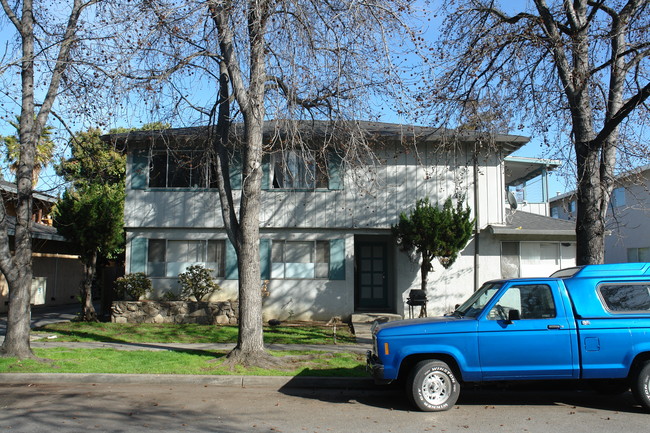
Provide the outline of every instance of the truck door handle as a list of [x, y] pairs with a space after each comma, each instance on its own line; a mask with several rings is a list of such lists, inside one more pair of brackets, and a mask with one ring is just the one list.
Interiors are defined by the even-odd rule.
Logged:
[[560, 325], [548, 325], [547, 328], [550, 329], [560, 329], [563, 327]]

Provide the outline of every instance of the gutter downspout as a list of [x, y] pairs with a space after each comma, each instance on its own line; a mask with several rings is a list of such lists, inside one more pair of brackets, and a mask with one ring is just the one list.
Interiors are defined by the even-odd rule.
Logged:
[[473, 163], [474, 179], [474, 209], [475, 225], [474, 230], [475, 234], [474, 265], [474, 291], [476, 291], [480, 288], [479, 267], [479, 255], [480, 251], [479, 248], [480, 242], [479, 238], [480, 233], [479, 220], [479, 193], [478, 176], [479, 172], [478, 167], [478, 155], [476, 145], [476, 141], [474, 144], [474, 159]]

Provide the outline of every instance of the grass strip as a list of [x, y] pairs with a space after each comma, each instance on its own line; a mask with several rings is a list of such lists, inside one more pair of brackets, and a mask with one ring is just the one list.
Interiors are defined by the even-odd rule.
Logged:
[[285, 357], [287, 370], [236, 367], [232, 370], [222, 365], [225, 359], [226, 352], [181, 350], [165, 351], [121, 351], [113, 349], [72, 349], [60, 348], [34, 349], [35, 354], [44, 360], [18, 360], [14, 358], [0, 358], [0, 373], [102, 373], [125, 374], [235, 375], [268, 376], [292, 376], [349, 377], [366, 377], [364, 355], [353, 353], [333, 353], [317, 351], [276, 351], [271, 353], [275, 356]]
[[[129, 324], [107, 323], [63, 322], [43, 326], [32, 331], [32, 336], [41, 337], [47, 342], [47, 337], [56, 336], [55, 341], [64, 342], [104, 342], [127, 343], [236, 343], [238, 332], [237, 326], [221, 326], [190, 324]], [[264, 340], [266, 344], [334, 344], [334, 328], [327, 326], [305, 325], [264, 327]], [[338, 326], [336, 332], [336, 344], [347, 344], [356, 342], [354, 336], [346, 326]]]

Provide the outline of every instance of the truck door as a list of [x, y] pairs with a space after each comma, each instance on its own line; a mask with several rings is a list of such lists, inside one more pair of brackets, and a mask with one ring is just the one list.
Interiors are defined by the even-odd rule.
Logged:
[[[577, 354], [575, 348], [575, 327], [567, 317], [557, 291], [548, 284], [513, 284], [506, 289], [486, 315], [479, 320], [478, 345], [483, 380], [522, 379], [553, 379], [577, 377], [579, 370], [575, 367]], [[520, 312], [520, 319], [509, 320], [509, 311], [515, 309]]]

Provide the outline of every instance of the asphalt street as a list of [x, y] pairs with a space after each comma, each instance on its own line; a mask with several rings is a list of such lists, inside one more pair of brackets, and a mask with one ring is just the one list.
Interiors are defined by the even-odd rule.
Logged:
[[[637, 405], [629, 392], [618, 396], [605, 396], [564, 386], [543, 383], [463, 389], [457, 405], [449, 411], [440, 413], [424, 413], [414, 411], [401, 388], [375, 386], [369, 378], [360, 379], [232, 377], [165, 375], [67, 375], [62, 374], [32, 375], [0, 375], [0, 430], [33, 433], [53, 430], [59, 433], [96, 431], [101, 432], [380, 432], [561, 432], [584, 433], [619, 431], [646, 432], [650, 415]], [[67, 310], [35, 310], [32, 319], [34, 325], [72, 319], [79, 306], [73, 305]], [[365, 350], [366, 344], [334, 347], [330, 350]], [[152, 345], [151, 350], [170, 350], [166, 345]], [[126, 345], [122, 349], [139, 348], [143, 345]], [[0, 333], [5, 319], [0, 316]], [[34, 341], [33, 345], [52, 344]]]
[[647, 432], [649, 415], [634, 404], [629, 393], [614, 397], [572, 390], [524, 389], [464, 389], [457, 406], [446, 412], [436, 413], [415, 412], [406, 400], [401, 389], [352, 390], [338, 389], [299, 389], [282, 386], [220, 386], [195, 384], [169, 385], [152, 383], [132, 384], [89, 383], [83, 384], [32, 384], [17, 385], [0, 384], [0, 431], [31, 433], [54, 431], [58, 433], [79, 432], [266, 432], [270, 433], [285, 432], [397, 432], [401, 433], [420, 432], [565, 432], [580, 433], [609, 432]]

